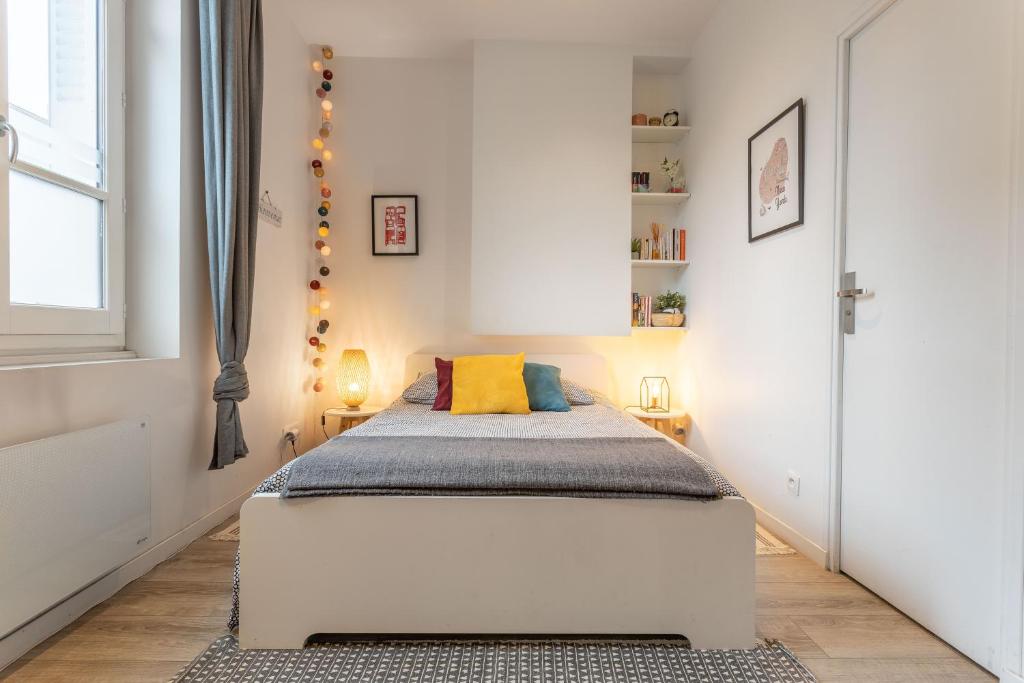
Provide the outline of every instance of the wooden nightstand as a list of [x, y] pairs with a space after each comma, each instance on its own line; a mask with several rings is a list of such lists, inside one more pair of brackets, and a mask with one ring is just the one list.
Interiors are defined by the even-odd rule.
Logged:
[[324, 414], [325, 417], [335, 417], [339, 419], [339, 434], [360, 424], [381, 411], [384, 407], [369, 405], [363, 405], [355, 410], [351, 410], [345, 407], [327, 409]]
[[671, 410], [667, 412], [648, 412], [639, 407], [632, 406], [625, 408], [626, 412], [671, 438], [685, 445], [691, 426], [691, 418], [684, 410]]

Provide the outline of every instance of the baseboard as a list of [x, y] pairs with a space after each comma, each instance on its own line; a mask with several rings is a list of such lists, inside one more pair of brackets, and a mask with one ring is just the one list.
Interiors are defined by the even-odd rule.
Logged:
[[1008, 670], [1009, 669], [1004, 669], [999, 678], [1000, 683], [1024, 683], [1024, 678], [1017, 674]]
[[128, 584], [146, 574], [156, 566], [175, 555], [192, 542], [233, 515], [238, 513], [243, 502], [250, 497], [253, 489], [249, 490], [217, 508], [168, 538], [158, 543], [130, 561], [118, 567], [7, 636], [0, 641], [0, 672], [47, 638], [61, 630], [94, 606], [108, 599]]
[[751, 503], [755, 510], [757, 522], [773, 534], [784, 541], [800, 553], [823, 568], [827, 568], [828, 554], [826, 550], [807, 538], [791, 527], [770, 514], [755, 504]]

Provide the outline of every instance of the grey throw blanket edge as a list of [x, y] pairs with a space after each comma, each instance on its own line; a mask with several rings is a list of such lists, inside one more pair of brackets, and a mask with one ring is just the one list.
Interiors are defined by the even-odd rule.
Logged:
[[330, 440], [294, 461], [281, 494], [283, 498], [330, 496], [534, 496], [596, 498], [670, 498], [708, 501], [722, 499], [721, 492], [703, 466], [662, 437], [608, 437], [561, 439], [538, 438], [343, 436]]

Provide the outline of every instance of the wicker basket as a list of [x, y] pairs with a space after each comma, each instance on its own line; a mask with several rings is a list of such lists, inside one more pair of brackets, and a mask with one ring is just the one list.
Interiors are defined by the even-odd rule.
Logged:
[[685, 315], [681, 313], [652, 313], [651, 318], [651, 322], [654, 327], [681, 327], [685, 321]]

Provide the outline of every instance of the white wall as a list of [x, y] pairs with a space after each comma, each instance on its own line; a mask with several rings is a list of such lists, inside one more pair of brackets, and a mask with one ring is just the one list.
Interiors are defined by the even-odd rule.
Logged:
[[162, 257], [178, 269], [173, 279], [144, 289], [152, 297], [131, 306], [170, 307], [181, 323], [167, 328], [180, 339], [163, 347], [180, 350], [180, 356], [161, 359], [0, 370], [0, 447], [146, 414], [151, 427], [152, 481], [152, 532], [145, 551], [243, 495], [280, 464], [280, 427], [303, 419], [308, 401], [300, 389], [305, 268], [303, 246], [295, 235], [304, 222], [297, 199], [302, 194], [301, 169], [305, 162], [306, 132], [296, 125], [312, 95], [295, 75], [305, 73], [306, 48], [275, 2], [264, 3], [266, 34], [266, 77], [263, 182], [287, 213], [284, 229], [260, 225], [252, 340], [246, 361], [252, 394], [240, 407], [250, 455], [220, 472], [207, 470], [211, 454], [215, 406], [210, 395], [218, 369], [213, 345], [202, 186], [201, 124], [199, 114], [197, 21], [194, 2], [184, 1], [170, 19], [147, 0], [129, 2], [130, 25], [146, 33], [138, 36], [144, 43], [174, 50], [181, 44], [182, 102], [167, 112], [169, 122], [163, 133], [176, 139], [174, 120], [181, 111], [183, 135], [180, 166], [171, 165], [161, 188], [172, 224], [169, 229], [160, 213], [147, 213], [146, 203], [129, 197], [128, 235], [157, 229], [176, 233], [160, 239], [161, 248], [172, 247]]
[[[340, 403], [333, 384], [338, 355], [343, 347], [366, 348], [372, 368], [370, 403], [388, 403], [401, 392], [406, 356], [421, 352], [471, 352], [601, 353], [611, 362], [611, 395], [620, 405], [636, 401], [641, 376], [667, 374], [675, 389], [683, 385], [680, 365], [671, 361], [680, 346], [677, 334], [642, 333], [625, 337], [476, 336], [470, 331], [470, 230], [472, 163], [473, 72], [470, 61], [347, 58], [334, 61], [336, 128], [330, 139], [336, 162], [327, 169], [333, 189], [331, 275], [327, 281], [334, 292], [330, 331], [327, 336], [328, 388], [317, 398], [318, 411]], [[415, 257], [371, 257], [369, 204], [372, 193], [416, 193], [420, 195], [421, 253]], [[621, 243], [622, 264], [629, 265], [625, 227]], [[390, 96], [397, 91], [409, 106], [395, 107]], [[314, 239], [311, 224], [307, 243]]]
[[[826, 545], [826, 464], [828, 459], [831, 356], [836, 38], [866, 4], [863, 0], [790, 0], [768, 4], [723, 0], [696, 43], [688, 69], [684, 117], [694, 128], [686, 143], [685, 161], [691, 198], [683, 212], [692, 264], [686, 273], [692, 327], [682, 359], [688, 368], [690, 408], [694, 419], [694, 448], [710, 456], [752, 501], [821, 549]], [[800, 96], [806, 100], [805, 225], [748, 245], [746, 204], [747, 138]], [[801, 475], [800, 497], [788, 495], [785, 482], [788, 469]]]
[[632, 54], [623, 48], [560, 44], [481, 41], [474, 48], [474, 81], [471, 303], [472, 329], [480, 334], [628, 334], [628, 260], [624, 256], [630, 228], [630, 201], [626, 175], [631, 155], [628, 127], [632, 94]]

